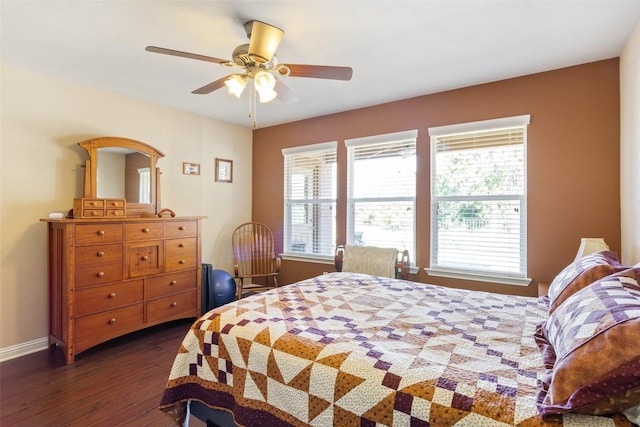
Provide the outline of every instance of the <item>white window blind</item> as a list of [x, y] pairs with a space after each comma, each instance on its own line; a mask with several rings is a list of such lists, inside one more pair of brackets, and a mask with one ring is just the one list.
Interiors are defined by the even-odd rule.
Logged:
[[416, 189], [416, 146], [417, 130], [346, 140], [348, 161], [347, 222], [347, 244], [386, 247], [394, 247], [400, 250], [408, 250], [413, 263], [415, 259], [415, 211]]
[[335, 216], [336, 194], [336, 156], [337, 142], [324, 143], [281, 150], [284, 157], [284, 254], [304, 256], [333, 257], [335, 250], [335, 238], [336, 220]]
[[479, 280], [488, 277], [493, 281], [517, 284], [528, 284], [526, 256], [526, 126], [529, 122], [529, 115], [523, 116], [430, 129], [431, 143], [431, 259], [429, 273], [434, 274], [445, 271], [471, 276]]

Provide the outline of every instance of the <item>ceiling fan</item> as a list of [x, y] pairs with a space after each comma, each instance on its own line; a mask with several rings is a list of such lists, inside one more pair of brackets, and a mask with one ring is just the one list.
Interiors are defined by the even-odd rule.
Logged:
[[243, 25], [250, 43], [240, 45], [233, 50], [232, 56], [233, 60], [228, 60], [154, 46], [147, 46], [146, 51], [217, 63], [227, 67], [238, 67], [244, 70], [242, 73], [229, 75], [214, 81], [193, 91], [194, 94], [207, 94], [226, 86], [232, 94], [239, 98], [247, 84], [248, 80], [253, 80], [255, 89], [262, 103], [270, 101], [277, 97], [284, 103], [295, 101], [296, 97], [277, 77], [302, 77], [340, 80], [349, 81], [352, 76], [352, 69], [348, 67], [293, 64], [280, 64], [275, 53], [284, 35], [284, 31], [272, 25], [256, 20], [250, 20]]

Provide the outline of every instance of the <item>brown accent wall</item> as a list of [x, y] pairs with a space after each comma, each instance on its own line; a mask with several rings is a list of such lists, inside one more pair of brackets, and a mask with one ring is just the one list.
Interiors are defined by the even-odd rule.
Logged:
[[[270, 225], [276, 236], [277, 251], [282, 251], [283, 191], [283, 148], [338, 140], [338, 174], [337, 239], [339, 243], [345, 242], [346, 190], [346, 150], [343, 140], [412, 129], [418, 129], [417, 152], [418, 167], [416, 221], [417, 225], [416, 262], [421, 271], [411, 279], [421, 282], [513, 294], [536, 295], [538, 282], [548, 282], [574, 258], [581, 237], [604, 237], [613, 251], [620, 251], [620, 148], [619, 59], [607, 60], [409, 99], [361, 109], [255, 130], [253, 136], [253, 176], [252, 219]], [[429, 266], [430, 246], [430, 172], [429, 127], [514, 116], [531, 114], [527, 143], [528, 181], [528, 274], [533, 280], [529, 288], [433, 277], [428, 275], [422, 269]], [[283, 261], [281, 283], [289, 283], [332, 270], [332, 266], [296, 261]]]

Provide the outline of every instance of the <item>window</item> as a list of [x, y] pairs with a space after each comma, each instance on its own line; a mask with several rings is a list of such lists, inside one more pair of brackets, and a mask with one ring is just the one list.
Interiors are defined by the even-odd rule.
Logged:
[[348, 163], [347, 217], [347, 244], [390, 247], [409, 251], [411, 260], [415, 260], [415, 211], [416, 189], [416, 146], [417, 130], [346, 140]]
[[429, 274], [526, 285], [531, 280], [526, 278], [526, 126], [529, 122], [529, 115], [433, 128], [429, 129], [431, 141], [431, 260]]
[[146, 167], [137, 169], [139, 176], [139, 194], [138, 203], [151, 203], [150, 197], [151, 179], [150, 171], [150, 167]]
[[284, 253], [290, 255], [299, 255], [309, 257], [333, 257], [335, 250], [335, 238], [336, 220], [335, 216], [336, 196], [336, 156], [337, 142], [331, 142], [292, 148], [282, 150], [284, 158]]

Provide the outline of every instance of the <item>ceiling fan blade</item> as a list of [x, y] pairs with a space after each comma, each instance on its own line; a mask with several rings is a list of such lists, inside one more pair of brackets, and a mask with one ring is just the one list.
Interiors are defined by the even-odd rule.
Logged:
[[351, 80], [353, 72], [352, 67], [328, 66], [292, 64], [283, 64], [279, 70], [282, 75], [287, 75], [280, 70], [286, 70], [287, 67], [290, 71], [288, 75], [292, 77], [323, 78], [323, 79], [344, 80], [346, 81]]
[[221, 78], [210, 83], [200, 88], [193, 91], [191, 92], [194, 94], [208, 94], [225, 86], [225, 81], [230, 77], [228, 76], [224, 76], [226, 77]]
[[248, 53], [257, 63], [265, 63], [270, 61], [273, 57], [284, 35], [284, 31], [278, 28], [260, 21], [248, 21], [245, 25], [245, 30], [250, 39]]
[[164, 48], [153, 46], [148, 46], [144, 49], [150, 52], [158, 53], [175, 56], [193, 59], [210, 62], [221, 64], [226, 64], [230, 62], [230, 61], [214, 57], [185, 52], [171, 49]]
[[275, 89], [278, 94], [277, 99], [284, 104], [292, 104], [299, 101], [300, 99], [288, 86], [284, 84], [281, 79], [276, 78], [276, 82]]

